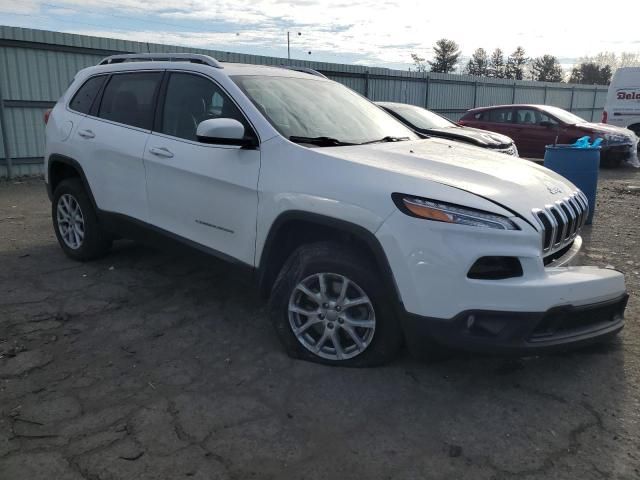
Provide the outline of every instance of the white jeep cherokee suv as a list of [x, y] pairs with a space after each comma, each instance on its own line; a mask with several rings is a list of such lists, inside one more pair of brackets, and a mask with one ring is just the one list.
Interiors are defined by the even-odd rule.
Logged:
[[166, 236], [248, 268], [269, 301], [269, 315], [289, 355], [331, 364], [362, 366], [389, 361], [405, 340], [414, 352], [445, 345], [480, 351], [525, 353], [587, 343], [613, 335], [621, 329], [627, 297], [622, 273], [613, 270], [567, 265], [581, 247], [580, 231], [589, 209], [586, 197], [564, 178], [530, 162], [447, 140], [421, 139], [380, 108], [349, 89], [312, 72], [263, 66], [219, 63], [209, 56], [182, 54], [116, 55], [80, 72], [50, 114], [46, 130], [46, 177], [55, 232], [63, 251], [73, 259], [85, 261], [106, 254], [115, 235], [147, 241]]

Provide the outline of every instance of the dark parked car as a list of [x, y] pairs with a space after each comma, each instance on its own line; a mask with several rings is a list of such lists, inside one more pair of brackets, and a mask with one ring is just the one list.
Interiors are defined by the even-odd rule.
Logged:
[[601, 163], [606, 166], [618, 165], [632, 153], [635, 137], [630, 130], [605, 124], [588, 122], [576, 115], [557, 107], [542, 105], [504, 105], [498, 106], [478, 108], [470, 110], [461, 117], [460, 124], [485, 129], [508, 135], [514, 139], [522, 156], [543, 159], [546, 145], [555, 144], [572, 144], [579, 138], [587, 135], [594, 139], [599, 137], [603, 139], [601, 154]]
[[424, 135], [449, 139], [459, 141], [494, 150], [503, 153], [518, 156], [518, 151], [512, 139], [507, 136], [484, 130], [461, 126], [435, 113], [423, 108], [408, 104], [388, 102], [375, 102], [380, 106], [413, 130]]

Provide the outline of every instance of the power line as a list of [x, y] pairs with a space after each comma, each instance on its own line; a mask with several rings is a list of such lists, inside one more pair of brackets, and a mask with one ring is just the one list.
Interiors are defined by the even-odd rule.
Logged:
[[[40, 14], [29, 14], [13, 13], [8, 14], [14, 16], [18, 16], [32, 18], [39, 18], [51, 21], [51, 16]], [[73, 23], [76, 24], [86, 25], [96, 27], [103, 29], [106, 27], [103, 25], [86, 22], [74, 20]], [[110, 26], [110, 30], [112, 30], [124, 33], [130, 33], [130, 30], [127, 30], [119, 28], [111, 28]]]

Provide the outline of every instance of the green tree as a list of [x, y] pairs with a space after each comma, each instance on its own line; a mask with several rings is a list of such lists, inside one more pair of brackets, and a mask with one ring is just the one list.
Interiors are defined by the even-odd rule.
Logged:
[[450, 73], [454, 71], [458, 63], [461, 52], [460, 52], [458, 44], [454, 41], [443, 38], [437, 41], [434, 47], [434, 52], [435, 54], [433, 60], [428, 62], [432, 72], [443, 73]]
[[506, 78], [506, 66], [503, 52], [500, 48], [496, 48], [492, 54], [489, 61], [489, 76], [496, 78]]
[[557, 58], [552, 55], [546, 54], [542, 56], [534, 59], [531, 64], [531, 70], [533, 79], [538, 81], [555, 82], [562, 82], [564, 74]]
[[474, 52], [466, 67], [465, 73], [470, 75], [481, 76], [488, 76], [490, 63], [489, 62], [489, 58], [486, 51], [482, 48], [477, 48]]
[[528, 60], [526, 56], [525, 50], [519, 46], [513, 53], [509, 55], [506, 65], [505, 78], [518, 80], [522, 80], [525, 74], [525, 70]]
[[596, 84], [603, 85], [607, 85], [611, 82], [612, 71], [609, 65], [600, 66], [594, 62], [588, 62], [586, 63], [582, 63], [573, 67], [569, 81], [571, 83], [586, 84], [591, 85]]
[[419, 72], [426, 72], [427, 70], [427, 65], [425, 62], [425, 58], [421, 57], [415, 53], [411, 53], [411, 57], [414, 63], [416, 71]]

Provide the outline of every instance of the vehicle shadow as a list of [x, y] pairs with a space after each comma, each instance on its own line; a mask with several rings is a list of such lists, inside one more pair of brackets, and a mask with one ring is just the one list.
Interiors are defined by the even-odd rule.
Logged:
[[[131, 434], [148, 453], [140, 459], [151, 467], [157, 447], [177, 428], [183, 438], [200, 439], [198, 444], [222, 459], [236, 478], [352, 478], [355, 471], [360, 478], [593, 478], [598, 471], [615, 476], [631, 475], [629, 454], [637, 455], [633, 391], [628, 390], [628, 348], [621, 340], [568, 353], [526, 358], [507, 358], [456, 352], [441, 361], [419, 361], [405, 353], [397, 360], [383, 367], [365, 369], [333, 368], [288, 358], [283, 352], [268, 321], [265, 306], [243, 276], [224, 263], [198, 254], [165, 254], [129, 241], [118, 241], [110, 255], [92, 263], [77, 263], [66, 259], [52, 240], [0, 255], [4, 270], [0, 282], [8, 294], [1, 300], [7, 317], [0, 325], [0, 336], [31, 351], [43, 351], [51, 361], [30, 373], [28, 387], [12, 384], [14, 401], [25, 402], [33, 394], [20, 392], [41, 389], [42, 398], [59, 392], [79, 396], [89, 408], [140, 406], [151, 412], [159, 402], [167, 401], [178, 414], [135, 426]], [[97, 452], [91, 456], [109, 475], [135, 477], [134, 462], [115, 463]], [[43, 321], [60, 323], [41, 334], [30, 325]], [[151, 433], [166, 421], [171, 428], [164, 437]], [[64, 437], [62, 426], [52, 433]]]

